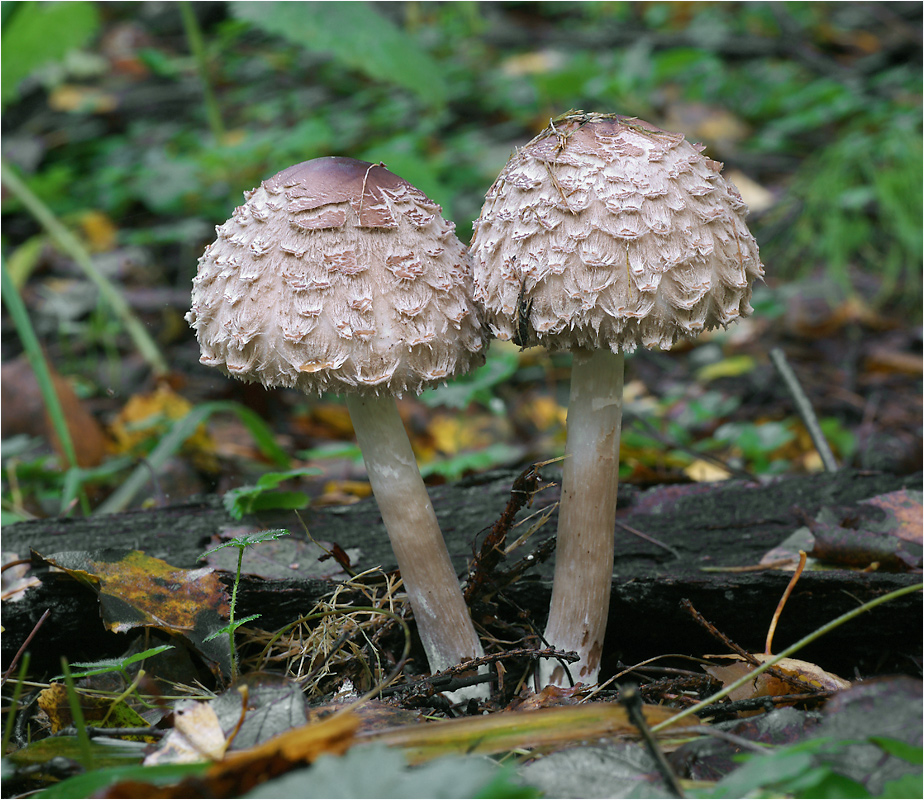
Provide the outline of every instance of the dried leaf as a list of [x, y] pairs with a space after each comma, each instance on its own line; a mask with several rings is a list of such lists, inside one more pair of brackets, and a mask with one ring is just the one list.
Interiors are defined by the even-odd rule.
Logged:
[[[167, 384], [162, 383], [150, 394], [132, 396], [111, 425], [111, 432], [115, 438], [117, 453], [132, 453], [149, 439], [163, 437], [171, 423], [184, 417], [193, 409], [192, 404], [172, 390]], [[215, 445], [205, 426], [200, 424], [184, 444], [184, 449], [198, 459], [202, 468], [214, 471], [214, 459]]]
[[[149, 723], [123, 701], [116, 701], [111, 698], [86, 694], [77, 690], [77, 695], [86, 724], [95, 727], [114, 728], [147, 727]], [[55, 682], [39, 693], [37, 700], [40, 709], [48, 718], [51, 733], [59, 733], [62, 729], [75, 725], [69, 702], [67, 688], [64, 684]], [[144, 741], [143, 737], [128, 737]]]
[[[522, 747], [552, 747], [584, 741], [595, 741], [601, 737], [638, 736], [637, 729], [630, 723], [625, 708], [614, 703], [587, 703], [575, 706], [542, 709], [524, 712], [505, 712], [428, 724], [408, 726], [369, 735], [360, 735], [360, 739], [404, 748], [411, 763], [416, 763], [443, 755], [458, 753], [496, 753]], [[643, 712], [650, 726], [669, 720], [676, 712], [659, 706], [646, 705]], [[678, 723], [678, 727], [699, 724], [697, 720], [684, 719]]]
[[221, 759], [227, 747], [227, 740], [219, 722], [217, 714], [209, 703], [194, 701], [185, 701], [174, 710], [174, 727], [164, 739], [159, 748], [144, 759], [144, 766], [194, 762]]
[[203, 655], [226, 671], [231, 670], [226, 641], [205, 640], [223, 626], [221, 618], [229, 615], [228, 598], [217, 575], [209, 568], [187, 570], [174, 567], [159, 559], [150, 557], [139, 551], [102, 550], [90, 552], [65, 552], [46, 557], [33, 552], [34, 557], [63, 570], [74, 578], [98, 591], [102, 618], [107, 630], [119, 633], [138, 627], [153, 627], [184, 636]]
[[[775, 665], [776, 669], [786, 675], [825, 691], [838, 691], [848, 688], [851, 684], [833, 673], [829, 673], [812, 663], [796, 659], [784, 658]], [[803, 688], [776, 677], [767, 671], [757, 676], [752, 682], [745, 684], [729, 693], [729, 698], [733, 701], [770, 696], [777, 696], [803, 692]], [[736, 655], [710, 657], [726, 658], [735, 662], [727, 666], [715, 665], [705, 666], [704, 670], [725, 685], [729, 685], [752, 671], [755, 667]], [[763, 654], [752, 654], [760, 664], [772, 659], [773, 655]], [[742, 716], [761, 713], [762, 711], [742, 712]]]

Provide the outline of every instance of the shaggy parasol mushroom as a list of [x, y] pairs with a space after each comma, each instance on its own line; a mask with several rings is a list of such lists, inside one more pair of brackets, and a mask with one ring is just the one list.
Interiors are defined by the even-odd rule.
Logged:
[[[577, 680], [591, 684], [597, 679], [608, 613], [612, 573], [623, 381], [623, 355], [640, 345], [668, 349], [678, 341], [750, 314], [751, 283], [763, 274], [757, 247], [744, 222], [747, 209], [738, 191], [720, 176], [722, 165], [701, 155], [702, 147], [642, 121], [611, 115], [571, 112], [559, 118], [512, 156], [488, 194], [472, 240], [476, 299], [494, 336], [524, 346], [538, 345], [574, 353], [552, 601], [545, 639], [553, 646], [578, 652], [581, 660], [572, 667]], [[564, 685], [565, 672], [556, 661], [540, 663], [540, 681]]]
[[[486, 341], [472, 300], [471, 264], [451, 222], [442, 219], [440, 207], [416, 188], [381, 165], [340, 157], [325, 157], [297, 164], [264, 181], [217, 231], [217, 238], [200, 258], [188, 318], [201, 346], [201, 362], [249, 383], [296, 388], [305, 393], [343, 392], [363, 455], [368, 477], [390, 538], [431, 669], [438, 671], [483, 654], [393, 396], [417, 392], [483, 364]], [[483, 686], [465, 696], [482, 695]]]

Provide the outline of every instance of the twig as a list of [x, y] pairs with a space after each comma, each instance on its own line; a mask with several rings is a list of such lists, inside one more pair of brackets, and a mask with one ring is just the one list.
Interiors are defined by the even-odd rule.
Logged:
[[826, 471], [833, 472], [839, 468], [837, 462], [823, 433], [814, 410], [797, 377], [788, 362], [782, 348], [772, 348], [769, 354], [772, 363], [784, 381], [796, 407], [820, 456]]
[[685, 795], [675, 774], [654, 737], [644, 717], [641, 696], [635, 686], [630, 684], [620, 688], [619, 702], [624, 706], [633, 725], [639, 730], [645, 743], [646, 748], [653, 759], [659, 772], [664, 780], [667, 787], [674, 797], [684, 799]]
[[475, 599], [495, 592], [499, 585], [505, 585], [511, 581], [498, 580], [508, 578], [510, 572], [496, 575], [497, 567], [506, 554], [507, 535], [513, 526], [517, 513], [525, 506], [530, 504], [535, 494], [539, 491], [541, 478], [539, 469], [557, 459], [533, 464], [519, 474], [511, 486], [509, 499], [503, 511], [484, 540], [469, 569], [464, 594], [465, 601], [470, 607]]
[[668, 551], [677, 559], [681, 558], [679, 551], [669, 545], [622, 522], [617, 520], [616, 524], [628, 532]]
[[6, 682], [22, 654], [28, 646], [40, 628], [50, 615], [51, 610], [47, 609], [37, 622], [15, 655], [9, 666], [3, 675], [0, 685], [1, 686]]
[[715, 694], [684, 710], [667, 720], [652, 727], [652, 732], [657, 732], [691, 715], [701, 712], [736, 689], [746, 684], [784, 659], [789, 657], [808, 645], [847, 622], [862, 614], [867, 613], [878, 606], [912, 593], [922, 591], [924, 584], [919, 583], [899, 589], [871, 600], [850, 611], [843, 614], [807, 635], [751, 672], [734, 681]]
[[836, 691], [824, 691], [824, 692], [766, 696], [747, 698], [727, 703], [718, 703], [702, 708], [700, 712], [707, 716], [719, 714], [724, 716], [737, 714], [738, 711], [768, 710], [772, 707], [793, 705], [797, 703], [818, 703], [837, 693]]
[[[84, 727], [86, 733], [90, 738], [102, 736], [107, 737], [124, 737], [128, 736], [160, 738], [166, 735], [169, 731], [153, 727], [128, 727], [124, 728], [91, 726], [89, 725]], [[50, 736], [76, 736], [78, 731], [76, 726], [66, 726]]]
[[786, 603], [802, 573], [806, 564], [807, 556], [806, 551], [800, 550], [799, 555], [800, 558], [799, 563], [782, 596], [775, 611], [769, 627], [765, 645], [765, 652], [768, 656], [772, 654], [772, 642], [779, 618]]
[[[696, 610], [688, 599], [683, 599], [680, 604], [696, 621], [727, 647], [753, 666], [758, 667], [763, 663], [751, 653], [735, 643], [719, 630]], [[794, 686], [804, 691], [814, 693], [820, 690], [820, 687], [815, 687], [793, 675], [786, 674], [776, 667], [772, 667], [766, 671], [774, 677], [789, 685]]]

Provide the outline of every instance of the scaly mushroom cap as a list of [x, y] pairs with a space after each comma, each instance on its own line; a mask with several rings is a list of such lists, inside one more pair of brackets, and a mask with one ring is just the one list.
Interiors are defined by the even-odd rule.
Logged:
[[217, 240], [206, 248], [193, 283], [192, 309], [185, 318], [196, 331], [201, 348], [201, 362], [242, 380], [272, 386], [295, 387], [306, 393], [329, 391], [374, 394], [416, 392], [474, 368], [484, 362], [484, 335], [472, 299], [472, 275], [469, 257], [454, 232], [454, 224], [441, 218], [441, 206], [383, 166], [341, 157], [325, 157], [297, 164], [264, 181], [217, 231]]
[[756, 243], [745, 225], [747, 208], [736, 188], [720, 176], [722, 165], [701, 155], [702, 147], [640, 120], [608, 115], [573, 112], [563, 116], [513, 155], [488, 193], [471, 244], [475, 273], [475, 299], [486, 308], [485, 319], [495, 337], [525, 346], [540, 344], [552, 350], [610, 348], [613, 352], [632, 351], [638, 345], [668, 349], [678, 341], [750, 314], [751, 282], [764, 274]]

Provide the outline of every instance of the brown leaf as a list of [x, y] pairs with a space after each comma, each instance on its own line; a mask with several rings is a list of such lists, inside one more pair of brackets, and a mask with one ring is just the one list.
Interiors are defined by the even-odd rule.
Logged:
[[[784, 658], [775, 665], [776, 669], [786, 675], [825, 691], [836, 691], [848, 688], [850, 683], [836, 675], [823, 670], [815, 664], [796, 659]], [[751, 681], [731, 691], [728, 696], [733, 701], [761, 697], [778, 696], [803, 692], [803, 688], [764, 672]], [[727, 666], [717, 665], [705, 666], [703, 670], [727, 686], [754, 670], [754, 666], [735, 655], [722, 656], [735, 662]], [[751, 654], [761, 664], [773, 658], [770, 654]], [[741, 712], [742, 716], [763, 713], [761, 710], [752, 712]]]
[[[3, 365], [0, 386], [2, 397], [2, 434], [4, 438], [20, 433], [47, 438], [64, 461], [65, 454], [47, 414], [34, 372], [28, 362], [22, 358]], [[68, 381], [56, 372], [49, 363], [53, 385], [61, 406], [74, 447], [78, 466], [91, 467], [100, 464], [105, 457], [108, 444], [102, 428], [95, 419], [84, 407]]]
[[[448, 754], [491, 754], [524, 747], [572, 746], [579, 741], [596, 741], [602, 737], [637, 736], [639, 731], [629, 722], [625, 707], [614, 703], [586, 703], [574, 706], [541, 709], [523, 712], [507, 712], [397, 728], [358, 737], [361, 741], [379, 743], [403, 748], [410, 762], [417, 763]], [[642, 711], [650, 727], [666, 721], [676, 714], [675, 710], [646, 704]], [[677, 728], [700, 724], [697, 719], [684, 719], [677, 724]]]
[[311, 763], [323, 754], [342, 755], [352, 745], [359, 720], [351, 714], [345, 713], [330, 717], [324, 721], [295, 728], [251, 749], [226, 754], [225, 758], [214, 763], [205, 774], [190, 777], [173, 786], [157, 786], [137, 781], [126, 781], [111, 786], [100, 796], [108, 798], [196, 798], [239, 797], [260, 784], [299, 766]]
[[[91, 695], [78, 691], [76, 695], [85, 723], [90, 726], [111, 728], [146, 727], [148, 722], [124, 702], [110, 697]], [[59, 733], [62, 729], [75, 725], [69, 700], [67, 687], [63, 683], [53, 682], [50, 686], [39, 693], [37, 700], [40, 709], [48, 718], [51, 733]], [[134, 736], [128, 738], [144, 741], [152, 740]]]
[[227, 642], [220, 640], [205, 641], [210, 634], [222, 627], [221, 618], [229, 615], [228, 598], [217, 575], [209, 568], [193, 570], [179, 569], [139, 551], [102, 551], [89, 552], [65, 552], [46, 557], [33, 552], [34, 557], [63, 570], [76, 579], [98, 590], [102, 620], [109, 631], [124, 632], [136, 627], [153, 627], [184, 636], [205, 656], [227, 671], [230, 667]]

